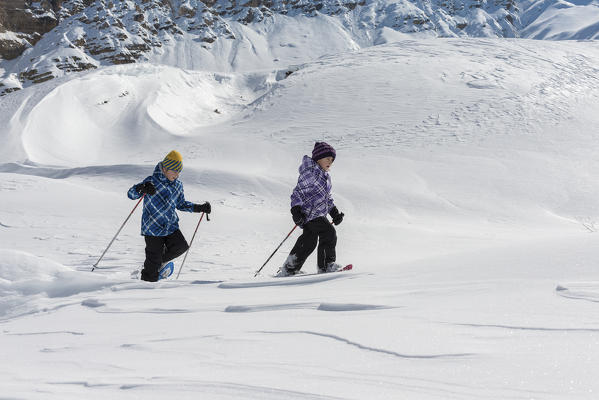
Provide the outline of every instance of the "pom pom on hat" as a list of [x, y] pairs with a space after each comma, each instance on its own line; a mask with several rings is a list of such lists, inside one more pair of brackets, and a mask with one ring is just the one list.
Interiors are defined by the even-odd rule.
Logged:
[[313, 149], [312, 154], [312, 158], [315, 162], [322, 158], [331, 157], [336, 158], [336, 152], [334, 148], [328, 144], [324, 142], [316, 142]]
[[177, 150], [173, 150], [167, 154], [162, 163], [163, 167], [168, 170], [173, 170], [179, 172], [181, 172], [183, 166], [182, 163], [182, 156]]

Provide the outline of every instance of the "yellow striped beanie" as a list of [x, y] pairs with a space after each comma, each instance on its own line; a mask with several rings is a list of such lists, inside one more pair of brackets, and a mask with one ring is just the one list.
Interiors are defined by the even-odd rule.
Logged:
[[173, 170], [179, 172], [181, 172], [183, 166], [182, 161], [182, 156], [177, 150], [173, 150], [167, 154], [164, 159], [162, 163], [163, 167], [168, 170]]

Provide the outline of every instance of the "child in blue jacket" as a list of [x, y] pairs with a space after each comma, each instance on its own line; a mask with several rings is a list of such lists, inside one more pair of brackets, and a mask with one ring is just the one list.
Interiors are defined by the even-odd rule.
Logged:
[[182, 168], [182, 155], [174, 149], [160, 162], [156, 166], [152, 175], [130, 188], [128, 192], [128, 197], [133, 200], [138, 199], [144, 195], [141, 233], [145, 239], [146, 246], [145, 251], [146, 257], [141, 275], [142, 280], [153, 282], [158, 281], [160, 268], [168, 262], [184, 253], [189, 247], [179, 228], [176, 209], [189, 212], [204, 212], [209, 215], [211, 211], [211, 203], [195, 204], [185, 200], [184, 196], [183, 185], [178, 178]]

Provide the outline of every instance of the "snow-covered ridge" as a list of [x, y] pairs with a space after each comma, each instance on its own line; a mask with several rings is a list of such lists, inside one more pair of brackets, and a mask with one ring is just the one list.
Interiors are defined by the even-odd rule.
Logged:
[[[43, 30], [34, 34], [19, 31], [20, 27], [0, 18], [0, 48], [0, 95], [73, 72], [97, 68], [102, 65], [142, 62], [160, 63], [192, 69], [227, 71], [260, 69], [315, 59], [321, 55], [394, 41], [399, 35], [413, 34], [437, 37], [529, 37], [537, 39], [588, 39], [596, 37], [598, 31], [599, 11], [591, 2], [568, 3], [555, 0], [530, 2], [471, 0], [348, 0], [238, 1], [160, 0], [96, 1], [69, 0], [61, 2], [21, 2], [31, 29]], [[8, 13], [13, 2], [9, 2], [4, 11]]]

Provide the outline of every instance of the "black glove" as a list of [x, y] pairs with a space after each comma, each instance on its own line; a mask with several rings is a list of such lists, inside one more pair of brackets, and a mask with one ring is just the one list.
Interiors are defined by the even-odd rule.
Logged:
[[211, 206], [209, 202], [206, 202], [202, 204], [194, 204], [193, 208], [193, 212], [203, 212], [207, 214], [210, 214], [211, 212]]
[[140, 194], [144, 194], [153, 195], [156, 193], [156, 189], [153, 184], [149, 181], [148, 181], [144, 183], [141, 183], [135, 186], [135, 190]]
[[330, 210], [329, 214], [331, 215], [333, 222], [335, 225], [339, 225], [343, 220], [344, 216], [344, 213], [340, 213], [336, 207], [334, 207]]
[[292, 218], [295, 224], [301, 227], [305, 224], [305, 216], [302, 212], [301, 207], [297, 205], [291, 208], [291, 210]]

